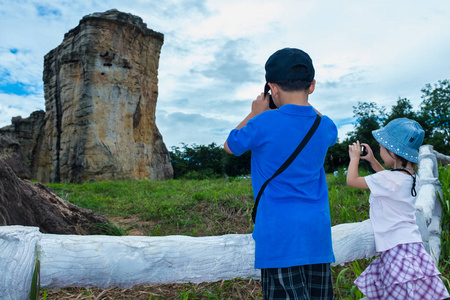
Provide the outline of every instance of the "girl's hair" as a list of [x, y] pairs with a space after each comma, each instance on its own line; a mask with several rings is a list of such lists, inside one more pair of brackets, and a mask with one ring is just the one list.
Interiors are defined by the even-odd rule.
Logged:
[[409, 161], [411, 163], [414, 169], [416, 169], [417, 165], [417, 163], [414, 163], [400, 156], [399, 156], [391, 151], [387, 149], [389, 155], [393, 158], [401, 162], [401, 164], [403, 168], [407, 168], [406, 167]]
[[[402, 168], [406, 168], [406, 167], [409, 161], [412, 165], [412, 168], [416, 170], [416, 168], [417, 164], [410, 161], [402, 157], [401, 157], [387, 149], [386, 149], [391, 157], [401, 162]], [[416, 175], [411, 174], [410, 172], [403, 169], [405, 171], [410, 174], [413, 180], [412, 186], [411, 189], [411, 194], [414, 198], [415, 197], [417, 196], [417, 192], [415, 188], [416, 186]], [[398, 168], [393, 170], [391, 171], [398, 171], [403, 170], [400, 168]]]
[[406, 159], [395, 154], [394, 154], [401, 163], [403, 168], [405, 168], [407, 166], [408, 160], [406, 160]]

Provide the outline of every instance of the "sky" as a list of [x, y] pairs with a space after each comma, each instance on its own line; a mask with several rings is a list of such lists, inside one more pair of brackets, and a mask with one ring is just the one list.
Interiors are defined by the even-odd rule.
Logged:
[[311, 56], [316, 72], [316, 89], [308, 101], [318, 110], [332, 119], [338, 127], [340, 141], [354, 128], [353, 106], [357, 106], [359, 102], [373, 102], [389, 111], [399, 98], [409, 98], [415, 111], [419, 109], [423, 89], [426, 84], [437, 84], [439, 80], [450, 79], [450, 1], [436, 0], [423, 1], [381, 0], [374, 1], [348, 0], [271, 0], [178, 0], [79, 0], [75, 1], [39, 0], [0, 0], [0, 128], [11, 124], [11, 118], [17, 116], [28, 117], [33, 111], [45, 109], [42, 75], [44, 56], [62, 43], [65, 33], [77, 26], [82, 17], [89, 14], [114, 9], [141, 17], [148, 28], [164, 34], [158, 73], [158, 85], [159, 93], [156, 110], [156, 124], [168, 149], [190, 145], [224, 144], [228, 134], [250, 111], [252, 101], [264, 90], [264, 64], [270, 55], [281, 48], [290, 47], [302, 49]]

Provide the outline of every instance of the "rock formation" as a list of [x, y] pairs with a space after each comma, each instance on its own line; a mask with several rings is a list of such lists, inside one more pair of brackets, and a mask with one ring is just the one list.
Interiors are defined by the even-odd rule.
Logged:
[[[173, 171], [168, 151], [156, 126], [155, 114], [158, 91], [157, 78], [160, 52], [163, 42], [163, 35], [147, 28], [141, 18], [114, 10], [103, 13], [95, 13], [83, 17], [78, 26], [66, 33], [63, 42], [45, 56], [43, 77], [45, 97], [45, 116], [38, 135], [32, 130], [35, 140], [23, 148], [31, 169], [33, 179], [43, 182], [81, 182], [89, 180], [118, 179], [142, 179], [161, 180], [173, 177]], [[10, 129], [17, 135], [18, 129], [12, 125]]]
[[34, 184], [18, 178], [8, 164], [4, 161], [0, 159], [0, 226], [9, 225], [15, 225], [34, 226], [39, 227], [42, 233], [67, 234], [95, 234], [106, 233], [108, 230], [109, 222], [99, 214], [90, 210], [78, 207], [61, 198], [49, 188], [41, 184]]
[[19, 142], [14, 138], [6, 136], [0, 136], [0, 159], [2, 159], [8, 164], [9, 164], [16, 175], [21, 178], [28, 179], [32, 176], [29, 168], [25, 161], [25, 159], [22, 148]]
[[3, 151], [0, 150], [0, 158], [3, 158], [11, 167], [19, 178], [28, 179], [32, 178], [33, 168], [36, 165], [35, 160], [39, 158], [37, 154], [37, 149], [41, 147], [37, 144], [42, 141], [41, 135], [42, 131], [41, 130], [44, 123], [45, 112], [41, 110], [32, 113], [29, 118], [16, 117], [12, 118], [12, 125], [0, 129], [0, 149], [3, 144]]

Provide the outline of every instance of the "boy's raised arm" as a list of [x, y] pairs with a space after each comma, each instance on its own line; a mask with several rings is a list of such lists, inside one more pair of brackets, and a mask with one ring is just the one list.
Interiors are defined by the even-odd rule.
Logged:
[[[261, 93], [252, 103], [252, 108], [250, 113], [245, 117], [243, 121], [241, 121], [235, 129], [240, 129], [246, 126], [247, 122], [254, 117], [265, 111], [270, 109], [269, 106], [269, 96], [264, 97], [264, 93]], [[224, 146], [225, 151], [230, 154], [233, 154], [231, 150], [229, 149], [227, 141], [225, 141]]]

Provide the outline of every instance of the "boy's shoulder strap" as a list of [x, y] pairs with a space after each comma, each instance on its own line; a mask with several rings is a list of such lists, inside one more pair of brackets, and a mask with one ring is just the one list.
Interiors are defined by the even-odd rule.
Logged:
[[264, 182], [257, 196], [252, 212], [252, 219], [254, 223], [255, 223], [258, 204], [264, 190], [270, 181], [274, 178], [280, 174], [291, 164], [306, 145], [309, 141], [318, 127], [321, 121], [321, 117], [318, 113], [312, 126], [308, 132], [300, 143], [292, 154], [288, 158], [272, 176]]

